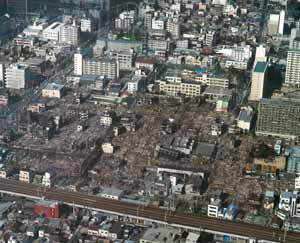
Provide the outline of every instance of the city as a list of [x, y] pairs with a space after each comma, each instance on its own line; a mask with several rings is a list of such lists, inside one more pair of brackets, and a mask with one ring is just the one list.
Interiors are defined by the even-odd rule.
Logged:
[[44, 0], [0, 0], [0, 243], [248, 243], [300, 243], [300, 0]]

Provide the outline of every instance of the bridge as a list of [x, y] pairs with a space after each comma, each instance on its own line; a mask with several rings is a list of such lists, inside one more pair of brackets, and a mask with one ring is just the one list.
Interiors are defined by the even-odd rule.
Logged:
[[202, 216], [197, 215], [177, 213], [152, 207], [145, 207], [138, 205], [84, 194], [76, 192], [67, 191], [54, 188], [48, 188], [33, 184], [23, 183], [14, 180], [0, 179], [0, 193], [11, 194], [11, 195], [20, 196], [36, 200], [43, 199], [55, 200], [74, 207], [85, 208], [92, 210], [120, 216], [123, 217], [137, 219], [143, 221], [148, 221], [189, 230], [205, 232], [209, 233], [229, 236], [247, 240], [251, 240], [254, 238], [259, 242], [258, 240], [265, 240], [261, 242], [276, 243], [284, 242], [289, 243], [299, 243], [300, 233], [292, 232], [286, 232], [282, 230], [248, 224], [240, 222], [235, 222]]

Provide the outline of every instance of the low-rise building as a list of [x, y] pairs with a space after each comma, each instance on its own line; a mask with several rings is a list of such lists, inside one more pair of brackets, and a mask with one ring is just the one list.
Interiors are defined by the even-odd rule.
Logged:
[[43, 97], [54, 98], [61, 98], [63, 93], [64, 85], [62, 85], [54, 83], [49, 83], [42, 91], [42, 95]]
[[210, 204], [208, 204], [207, 211], [207, 215], [210, 217], [218, 218], [219, 214], [219, 212], [221, 209], [221, 201], [220, 199], [216, 199], [212, 198]]
[[254, 113], [252, 108], [250, 107], [242, 107], [237, 120], [237, 126], [244, 131], [250, 131], [252, 124]]
[[157, 81], [158, 85], [159, 83], [159, 88], [160, 92], [162, 92], [168, 95], [173, 96], [183, 95], [193, 97], [200, 96], [201, 94], [201, 84], [194, 82], [186, 82], [176, 83], [172, 83], [165, 81]]
[[20, 170], [19, 173], [19, 181], [23, 182], [30, 183], [32, 178], [31, 173], [30, 171]]
[[101, 192], [98, 194], [100, 197], [116, 200], [120, 200], [120, 199], [124, 194], [125, 193], [121, 190], [112, 188], [102, 188]]

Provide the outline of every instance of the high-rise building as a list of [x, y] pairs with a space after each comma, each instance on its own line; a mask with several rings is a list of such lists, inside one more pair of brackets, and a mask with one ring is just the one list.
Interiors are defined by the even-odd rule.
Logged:
[[290, 138], [294, 139], [300, 135], [300, 102], [294, 101], [283, 100], [271, 99], [262, 99], [259, 104], [258, 109], [258, 117], [256, 127], [256, 134], [259, 135], [274, 136]]
[[284, 27], [285, 15], [285, 11], [283, 10], [280, 11], [279, 20], [278, 33], [281, 35], [283, 35]]
[[285, 83], [286, 85], [299, 86], [300, 84], [300, 49], [289, 49], [287, 58], [287, 62], [285, 79]]
[[14, 64], [6, 68], [5, 74], [6, 88], [11, 89], [21, 89], [28, 88], [30, 85], [30, 77], [31, 79], [30, 71], [29, 67], [25, 65], [18, 64]]
[[268, 33], [269, 35], [273, 35], [277, 34], [279, 29], [280, 15], [278, 14], [270, 14], [268, 22]]
[[83, 73], [83, 57], [81, 53], [75, 53], [74, 56], [74, 75], [80, 75], [80, 77]]
[[251, 90], [249, 98], [249, 100], [254, 101], [258, 101], [263, 98], [264, 93], [265, 81], [267, 70], [267, 62], [257, 62], [253, 71], [252, 72], [252, 77]]

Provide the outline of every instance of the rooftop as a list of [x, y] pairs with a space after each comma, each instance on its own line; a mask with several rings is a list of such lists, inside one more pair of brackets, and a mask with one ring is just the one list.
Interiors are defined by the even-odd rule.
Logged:
[[266, 70], [267, 66], [267, 62], [257, 62], [255, 66], [254, 72], [264, 73]]
[[44, 88], [47, 90], [62, 90], [64, 87], [64, 85], [62, 85], [55, 83], [50, 83]]
[[162, 227], [157, 227], [159, 228], [151, 228], [147, 229], [141, 239], [148, 241], [146, 242], [161, 243], [159, 242], [169, 243], [180, 242], [181, 234], [181, 233], [178, 229]]

